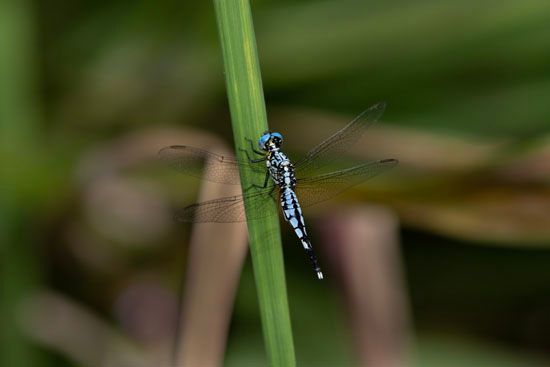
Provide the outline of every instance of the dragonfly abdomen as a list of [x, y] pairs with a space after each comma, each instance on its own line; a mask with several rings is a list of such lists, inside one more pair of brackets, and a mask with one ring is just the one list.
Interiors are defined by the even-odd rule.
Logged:
[[294, 191], [289, 188], [287, 188], [281, 191], [281, 203], [284, 216], [285, 220], [292, 226], [296, 233], [299, 238], [306, 249], [311, 247], [308, 239], [303, 216], [298, 200]]
[[312, 265], [319, 279], [324, 278], [322, 273], [312, 246], [306, 231], [305, 224], [300, 205], [294, 191], [290, 187], [286, 187], [281, 190], [281, 204], [285, 220], [290, 224], [301, 242], [309, 257]]

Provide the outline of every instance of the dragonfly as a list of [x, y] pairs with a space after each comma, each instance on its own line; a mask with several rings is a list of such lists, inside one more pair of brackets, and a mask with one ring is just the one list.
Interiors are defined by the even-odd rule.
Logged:
[[177, 211], [175, 217], [177, 221], [194, 223], [207, 222], [238, 222], [247, 220], [244, 209], [245, 200], [255, 217], [248, 220], [253, 220], [274, 214], [269, 208], [273, 202], [279, 202], [284, 219], [291, 226], [307, 254], [318, 279], [323, 279], [323, 274], [306, 229], [302, 208], [328, 200], [348, 189], [382, 173], [397, 165], [397, 159], [387, 159], [368, 161], [358, 165], [335, 171], [326, 170], [361, 138], [367, 129], [379, 119], [385, 110], [385, 102], [380, 102], [364, 111], [348, 124], [320, 143], [294, 164], [282, 150], [283, 135], [277, 132], [265, 132], [259, 139], [255, 149], [253, 140], [245, 139], [250, 147], [240, 149], [245, 153], [247, 160], [240, 160], [234, 157], [220, 155], [195, 147], [180, 145], [167, 146], [159, 151], [159, 158], [179, 172], [211, 181], [226, 184], [240, 184], [239, 170], [256, 174], [265, 173], [264, 184], [255, 184], [244, 190], [242, 195], [225, 197], [193, 204]]

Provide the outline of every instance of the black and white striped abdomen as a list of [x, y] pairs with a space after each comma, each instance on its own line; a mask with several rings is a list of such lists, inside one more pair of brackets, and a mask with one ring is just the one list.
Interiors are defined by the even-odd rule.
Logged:
[[284, 218], [292, 227], [307, 253], [318, 278], [323, 280], [323, 274], [318, 264], [317, 259], [310, 241], [307, 234], [305, 226], [304, 217], [303, 219], [301, 208], [296, 195], [292, 188], [288, 187], [283, 187], [281, 190], [281, 201]]
[[310, 249], [311, 245], [308, 238], [305, 226], [304, 220], [299, 202], [295, 193], [292, 189], [288, 188], [281, 189], [281, 204], [285, 220], [291, 225], [301, 242], [305, 249]]

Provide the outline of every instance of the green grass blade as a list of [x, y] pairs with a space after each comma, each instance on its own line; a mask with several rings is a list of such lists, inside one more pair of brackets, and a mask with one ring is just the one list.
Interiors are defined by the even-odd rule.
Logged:
[[[247, 148], [245, 138], [257, 139], [268, 127], [260, 72], [249, 0], [214, 0], [220, 39], [222, 48], [227, 90], [237, 153], [241, 159], [247, 159], [238, 148]], [[274, 215], [270, 217], [248, 222], [249, 239], [264, 336], [268, 358], [270, 365], [291, 367], [296, 365], [286, 289], [278, 216]], [[252, 184], [263, 182], [264, 176], [241, 172], [242, 187], [248, 187]], [[247, 217], [256, 217], [258, 213], [245, 202]], [[276, 212], [277, 208], [274, 203], [269, 210]]]

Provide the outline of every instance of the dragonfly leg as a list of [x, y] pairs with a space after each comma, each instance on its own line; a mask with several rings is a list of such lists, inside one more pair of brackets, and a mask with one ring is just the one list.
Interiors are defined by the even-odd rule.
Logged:
[[256, 163], [265, 162], [266, 158], [264, 155], [262, 158], [254, 159], [250, 157], [249, 152], [248, 150], [240, 148], [239, 150], [244, 152], [246, 154], [247, 158], [250, 163]]
[[[252, 184], [245, 189], [244, 191], [245, 193], [251, 189], [253, 188], [258, 189], [262, 189], [266, 188], [269, 180], [269, 171], [266, 171], [266, 173], [263, 185]], [[271, 194], [272, 192], [275, 187], [275, 185], [270, 193]]]
[[245, 138], [245, 139], [250, 145], [250, 150], [259, 155], [264, 156], [265, 154], [265, 153], [256, 149], [255, 149], [253, 140], [249, 138]]

